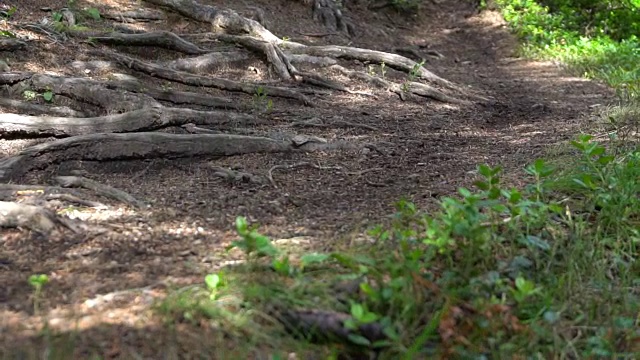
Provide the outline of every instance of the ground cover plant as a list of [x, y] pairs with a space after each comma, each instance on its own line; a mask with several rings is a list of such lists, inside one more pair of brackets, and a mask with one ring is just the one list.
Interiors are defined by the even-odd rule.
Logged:
[[196, 294], [182, 292], [166, 299], [160, 307], [164, 313], [192, 319], [210, 318], [221, 323], [233, 323], [240, 307], [272, 319], [259, 325], [267, 329], [258, 333], [277, 337], [289, 332], [311, 341], [321, 339], [333, 344], [324, 350], [328, 357], [337, 344], [363, 352], [372, 351], [384, 358], [546, 358], [632, 358], [639, 354], [640, 332], [638, 326], [640, 267], [637, 259], [640, 242], [640, 153], [636, 150], [616, 158], [588, 135], [571, 142], [575, 150], [573, 166], [560, 171], [540, 159], [526, 168], [528, 184], [524, 189], [504, 188], [500, 181], [500, 167], [479, 166], [479, 179], [472, 190], [461, 188], [457, 197], [443, 198], [440, 211], [432, 214], [422, 212], [409, 202], [400, 200], [391, 224], [370, 229], [371, 241], [325, 253], [295, 253], [279, 248], [241, 217], [236, 222], [239, 239], [230, 246], [246, 253], [247, 263], [226, 271], [208, 275]]

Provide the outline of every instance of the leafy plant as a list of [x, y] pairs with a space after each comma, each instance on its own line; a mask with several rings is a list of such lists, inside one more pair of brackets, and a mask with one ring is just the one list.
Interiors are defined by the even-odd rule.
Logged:
[[256, 89], [253, 99], [254, 104], [254, 108], [255, 108], [261, 111], [270, 112], [273, 107], [273, 101], [267, 97], [267, 93], [264, 87], [258, 86]]
[[89, 8], [85, 10], [85, 13], [95, 20], [99, 20], [101, 19], [101, 15], [99, 10], [95, 8]]
[[48, 102], [52, 102], [53, 100], [54, 95], [52, 91], [50, 90], [46, 90], [42, 95], [43, 99]]

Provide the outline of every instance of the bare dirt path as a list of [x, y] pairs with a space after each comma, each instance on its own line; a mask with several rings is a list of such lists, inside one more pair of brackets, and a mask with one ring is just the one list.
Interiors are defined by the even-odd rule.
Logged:
[[[32, 340], [41, 319], [32, 315], [31, 290], [25, 279], [33, 273], [48, 273], [52, 280], [43, 306], [55, 329], [82, 328], [80, 358], [97, 348], [106, 357], [127, 357], [128, 349], [136, 348], [137, 353], [154, 359], [154, 343], [162, 344], [166, 339], [147, 312], [150, 300], [163, 294], [166, 282], [181, 284], [200, 282], [203, 275], [234, 259], [221, 251], [233, 238], [232, 225], [237, 215], [262, 224], [261, 230], [275, 239], [299, 237], [308, 247], [327, 248], [337, 239], [354, 239], [367, 227], [382, 221], [393, 212], [393, 203], [403, 196], [423, 207], [433, 206], [437, 198], [452, 194], [458, 186], [470, 186], [477, 163], [502, 164], [510, 175], [519, 172], [524, 165], [544, 153], [548, 146], [568, 139], [586, 127], [593, 107], [613, 100], [611, 91], [598, 84], [570, 76], [553, 64], [515, 58], [516, 44], [495, 12], [479, 13], [461, 1], [444, 2], [437, 6], [428, 4], [422, 16], [408, 19], [392, 12], [352, 11], [349, 15], [362, 33], [351, 40], [338, 36], [311, 37], [303, 34], [327, 32], [312, 20], [307, 8], [298, 2], [254, 1], [263, 11], [274, 34], [317, 44], [342, 44], [385, 51], [406, 47], [442, 54], [442, 58], [428, 57], [426, 66], [441, 77], [473, 89], [492, 100], [484, 105], [453, 105], [434, 102], [402, 102], [391, 92], [374, 97], [336, 92], [311, 108], [289, 100], [273, 98], [273, 107], [264, 117], [268, 122], [252, 129], [268, 130], [275, 124], [310, 121], [358, 123], [363, 127], [305, 127], [305, 134], [332, 140], [353, 140], [387, 144], [384, 149], [364, 148], [330, 152], [235, 155], [231, 157], [166, 160], [92, 162], [67, 162], [24, 175], [22, 183], [48, 183], [52, 176], [79, 169], [96, 181], [121, 189], [151, 204], [150, 209], [138, 210], [115, 206], [88, 214], [70, 212], [75, 216], [86, 217], [101, 230], [41, 238], [24, 230], [0, 230], [0, 339]], [[5, 54], [15, 71], [78, 73], [72, 62], [90, 59], [87, 45], [74, 42], [63, 44], [41, 43], [26, 50]], [[265, 176], [276, 165], [294, 165], [302, 161], [315, 165], [273, 169], [273, 183], [253, 183], [247, 179], [225, 180], [216, 175], [221, 167]], [[7, 1], [18, 7], [17, 20], [43, 17], [40, 6], [64, 7], [65, 1]], [[200, 25], [171, 14], [166, 23], [145, 24], [146, 29], [160, 28], [183, 33], [195, 32]], [[161, 59], [166, 53], [141, 47], [126, 49], [127, 54], [146, 59]], [[0, 146], [5, 157], [34, 142], [4, 139]], [[142, 75], [143, 84], [182, 90], [189, 88]], [[249, 60], [243, 69], [228, 69], [226, 74], [237, 79], [253, 79]], [[223, 94], [234, 101], [251, 105], [253, 99], [236, 94]], [[358, 62], [361, 71], [380, 73], [380, 67]], [[218, 1], [214, 4], [244, 11], [235, 1]], [[104, 8], [120, 6], [127, 1], [102, 1]], [[188, 90], [217, 95], [221, 92], [192, 88]], [[144, 291], [117, 293], [124, 290], [146, 287]], [[186, 338], [180, 346], [188, 347], [194, 339]], [[0, 114], [12, 110], [0, 106]], [[367, 91], [362, 83], [353, 87]]]

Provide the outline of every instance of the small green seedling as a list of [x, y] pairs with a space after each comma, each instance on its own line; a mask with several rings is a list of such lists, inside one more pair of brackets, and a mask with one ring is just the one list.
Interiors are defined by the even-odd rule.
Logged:
[[244, 251], [247, 256], [255, 255], [258, 257], [270, 256], [271, 257], [277, 255], [277, 250], [273, 245], [268, 237], [257, 232], [255, 226], [250, 228], [245, 217], [238, 217], [236, 220], [236, 230], [241, 239], [233, 242], [227, 249], [228, 250], [235, 248], [238, 248]]
[[205, 283], [210, 293], [210, 300], [218, 300], [219, 290], [226, 285], [222, 273], [213, 273], [205, 276]]
[[52, 91], [50, 90], [48, 90], [42, 94], [44, 100], [48, 102], [52, 102], [53, 100], [54, 95]]
[[48, 275], [43, 274], [34, 274], [29, 277], [28, 281], [30, 285], [34, 288], [34, 299], [33, 297], [34, 305], [34, 314], [38, 315], [39, 311], [39, 302], [41, 294], [43, 288], [49, 281]]
[[267, 98], [267, 93], [264, 87], [260, 86], [258, 86], [255, 91], [254, 98], [254, 104], [257, 109], [259, 109], [263, 107], [266, 112], [270, 112], [272, 110], [273, 106], [273, 102], [272, 100]]

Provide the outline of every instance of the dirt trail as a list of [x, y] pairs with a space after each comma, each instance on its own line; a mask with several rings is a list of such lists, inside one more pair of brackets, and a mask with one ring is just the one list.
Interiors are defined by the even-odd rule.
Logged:
[[[90, 236], [70, 236], [42, 239], [19, 230], [1, 230], [0, 261], [0, 339], [9, 339], [9, 333], [27, 341], [40, 320], [32, 315], [31, 290], [25, 280], [32, 273], [47, 273], [52, 279], [43, 308], [47, 309], [55, 327], [84, 329], [80, 337], [83, 349], [100, 348], [109, 356], [126, 356], [129, 348], [153, 359], [154, 345], [165, 342], [155, 320], [146, 317], [149, 301], [164, 292], [159, 282], [193, 283], [233, 258], [222, 253], [222, 248], [233, 238], [232, 223], [239, 214], [262, 224], [261, 230], [276, 239], [302, 237], [314, 248], [328, 248], [336, 238], [353, 238], [367, 226], [380, 222], [393, 212], [393, 203], [404, 196], [422, 207], [433, 207], [439, 197], [453, 193], [458, 186], [470, 186], [477, 163], [503, 164], [509, 176], [520, 171], [526, 163], [543, 154], [549, 145], [564, 141], [586, 127], [592, 106], [610, 102], [614, 94], [603, 86], [570, 76], [555, 65], [515, 58], [516, 42], [495, 12], [477, 13], [463, 2], [446, 1], [437, 7], [430, 4], [423, 17], [407, 20], [397, 14], [362, 12], [348, 14], [364, 33], [350, 45], [389, 51], [394, 47], [419, 46], [442, 53], [443, 59], [429, 59], [426, 66], [441, 77], [474, 89], [493, 100], [490, 105], [454, 106], [428, 102], [402, 102], [393, 94], [382, 94], [376, 98], [336, 93], [313, 109], [276, 99], [270, 121], [322, 119], [356, 122], [376, 128], [309, 128], [304, 133], [328, 139], [355, 139], [390, 143], [382, 154], [370, 149], [327, 153], [246, 155], [217, 159], [161, 160], [100, 163], [68, 163], [27, 176], [26, 183], [44, 183], [54, 174], [80, 168], [96, 180], [121, 189], [154, 205], [149, 211], [118, 210], [100, 213], [102, 232]], [[302, 4], [267, 0], [254, 2], [264, 10], [274, 34], [319, 43], [347, 43], [340, 37], [306, 38], [299, 33], [323, 33]], [[79, 56], [72, 48], [54, 53], [43, 45], [21, 54], [7, 54], [16, 70], [73, 72], [67, 66]], [[275, 170], [272, 176], [278, 188], [248, 183], [228, 183], [215, 177], [216, 167], [238, 167], [251, 174], [265, 174], [274, 166], [303, 162], [347, 169], [342, 171], [303, 167]], [[200, 25], [170, 16], [169, 23], [172, 29], [185, 34]], [[14, 1], [19, 9], [31, 10], [38, 17], [38, 1]], [[147, 54], [143, 48], [128, 52], [151, 58], [162, 54]], [[143, 76], [148, 85], [162, 85], [166, 82]], [[236, 1], [216, 1], [220, 6], [237, 7]], [[179, 345], [186, 347], [197, 340], [187, 337]], [[140, 292], [116, 292], [140, 287], [150, 287]], [[2, 143], [5, 153], [10, 153], [7, 141]], [[280, 21], [279, 15], [299, 22]], [[117, 1], [103, 3], [115, 6]]]

